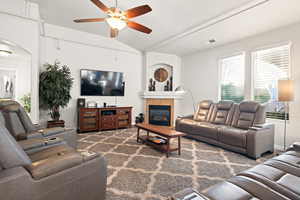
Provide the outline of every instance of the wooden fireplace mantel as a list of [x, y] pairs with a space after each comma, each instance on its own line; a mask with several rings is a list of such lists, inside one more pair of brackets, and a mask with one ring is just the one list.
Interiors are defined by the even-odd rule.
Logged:
[[144, 103], [145, 107], [144, 106], [145, 114], [145, 122], [148, 123], [149, 123], [149, 105], [159, 105], [170, 106], [171, 108], [171, 127], [175, 126], [174, 125], [174, 99], [160, 99], [154, 98], [156, 99], [148, 98], [146, 99], [145, 100], [145, 105]]

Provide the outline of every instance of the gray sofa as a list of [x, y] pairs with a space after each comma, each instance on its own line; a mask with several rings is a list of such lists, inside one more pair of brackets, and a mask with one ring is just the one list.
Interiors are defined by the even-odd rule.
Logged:
[[78, 152], [67, 145], [63, 144], [39, 151], [28, 156], [4, 127], [0, 126], [0, 199], [11, 200], [99, 200], [105, 200], [106, 185], [107, 177], [107, 167], [104, 158], [97, 154], [90, 152]]
[[300, 143], [295, 143], [288, 151], [248, 170], [244, 171], [229, 179], [213, 186], [206, 191], [203, 197], [203, 200], [274, 200], [300, 200]]
[[244, 154], [252, 158], [256, 159], [266, 152], [274, 152], [274, 125], [265, 123], [266, 116], [265, 111], [265, 106], [252, 101], [246, 101], [236, 104], [231, 101], [222, 101], [215, 103], [209, 100], [205, 100], [200, 103], [197, 110], [193, 115], [177, 118], [176, 123], [176, 130], [186, 133], [187, 137], [195, 139], [219, 146], [232, 151]]
[[[77, 148], [77, 135], [75, 129], [61, 128], [62, 127], [54, 128], [41, 128], [36, 125], [34, 125], [22, 106], [18, 102], [11, 100], [0, 100], [0, 120], [5, 126], [17, 141], [23, 141], [28, 140], [21, 143], [28, 147], [40, 144], [37, 143], [43, 143], [43, 139], [48, 141], [55, 137], [59, 138], [66, 142], [70, 147]], [[50, 142], [55, 143], [55, 140]]]

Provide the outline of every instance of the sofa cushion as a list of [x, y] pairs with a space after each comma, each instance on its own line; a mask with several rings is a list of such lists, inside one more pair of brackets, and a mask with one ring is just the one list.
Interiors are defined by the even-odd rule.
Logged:
[[19, 134], [23, 135], [26, 133], [31, 132], [36, 130], [36, 129], [32, 123], [31, 120], [28, 115], [25, 111], [23, 107], [17, 102], [12, 100], [7, 100], [5, 101], [0, 101], [0, 107], [1, 111], [5, 114], [6, 121], [5, 125], [11, 133], [15, 137], [17, 138]]
[[240, 103], [239, 108], [241, 112], [254, 113], [256, 113], [259, 107], [259, 103], [252, 101], [244, 101]]
[[32, 163], [32, 165], [26, 167], [34, 179], [39, 180], [39, 179], [47, 177], [60, 172], [71, 168], [75, 166], [80, 165], [83, 161], [83, 157], [80, 153], [76, 152], [71, 152], [69, 153], [65, 153], [67, 154], [60, 153]]
[[15, 138], [19, 138], [20, 136], [24, 136], [26, 135], [26, 131], [24, 127], [22, 122], [20, 120], [17, 113], [15, 112], [8, 112], [7, 110], [3, 110], [2, 108], [1, 113], [1, 124], [5, 126], [8, 130]]
[[258, 181], [269, 187], [275, 191], [280, 193], [291, 199], [300, 199], [300, 187], [298, 187], [300, 184], [300, 177], [281, 170], [274, 167], [263, 164], [254, 167], [246, 171], [240, 173], [240, 175], [244, 176], [249, 177]]
[[226, 144], [235, 146], [239, 147], [246, 148], [247, 142], [247, 130], [240, 129], [232, 127], [227, 126], [219, 129], [219, 141]]
[[232, 101], [226, 100], [222, 100], [224, 101], [220, 101], [217, 105], [218, 110], [228, 110], [232, 107], [233, 103]]
[[24, 151], [10, 134], [6, 128], [0, 127], [0, 165], [5, 169], [11, 168], [19, 166], [26, 166], [31, 164], [31, 161]]
[[197, 110], [194, 115], [194, 118], [192, 118], [196, 121], [201, 121], [199, 122], [207, 121], [209, 118], [209, 116], [212, 104], [213, 104], [213, 102], [209, 100], [205, 100], [201, 102], [200, 102], [198, 106]]
[[[243, 129], [247, 129], [252, 126], [253, 126], [256, 116], [256, 114], [259, 109], [260, 104], [256, 102], [250, 101], [245, 101], [241, 103], [240, 104], [235, 111], [233, 118], [232, 126]], [[260, 115], [259, 119], [260, 117], [259, 121], [260, 121], [264, 120], [260, 118], [262, 118]]]
[[210, 122], [217, 124], [221, 124], [223, 125], [227, 124], [229, 117], [230, 119], [232, 115], [234, 110], [233, 111], [233, 107], [234, 103], [231, 101], [220, 101], [219, 104], [218, 102], [214, 108]]
[[58, 155], [71, 153], [75, 150], [67, 145], [62, 144], [62, 145], [55, 146], [45, 149], [46, 150], [36, 152], [29, 155], [32, 162], [37, 162], [37, 161], [46, 159], [50, 157]]
[[218, 130], [220, 126], [218, 125], [207, 122], [197, 122], [193, 127], [194, 133], [197, 133], [194, 135], [198, 135], [200, 136], [209, 138], [217, 140], [218, 138]]
[[254, 124], [262, 124], [266, 123], [266, 112], [267, 104], [260, 104], [257, 110], [255, 117]]

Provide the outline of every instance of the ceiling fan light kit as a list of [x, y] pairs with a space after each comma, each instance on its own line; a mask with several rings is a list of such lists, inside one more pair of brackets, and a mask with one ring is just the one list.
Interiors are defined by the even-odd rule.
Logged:
[[116, 8], [112, 11], [109, 11], [108, 16], [110, 16], [105, 19], [108, 24], [112, 29], [116, 29], [121, 30], [127, 26], [126, 19], [125, 15], [120, 10]]
[[124, 11], [121, 10], [117, 8], [117, 0], [115, 7], [113, 7], [109, 8], [105, 5], [99, 0], [91, 0], [95, 5], [107, 14], [107, 18], [101, 18], [81, 19], [77, 19], [73, 21], [77, 23], [88, 22], [99, 22], [106, 21], [107, 23], [110, 27], [110, 35], [112, 38], [117, 37], [118, 34], [120, 30], [124, 29], [126, 27], [148, 34], [149, 34], [153, 31], [152, 30], [142, 25], [132, 21], [129, 21], [129, 19], [140, 16], [152, 11], [151, 7], [147, 5], [140, 6]]

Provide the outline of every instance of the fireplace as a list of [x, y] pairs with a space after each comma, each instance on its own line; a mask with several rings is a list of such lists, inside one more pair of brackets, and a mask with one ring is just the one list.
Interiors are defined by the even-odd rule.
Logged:
[[171, 106], [165, 105], [149, 105], [149, 124], [164, 126], [171, 126]]

